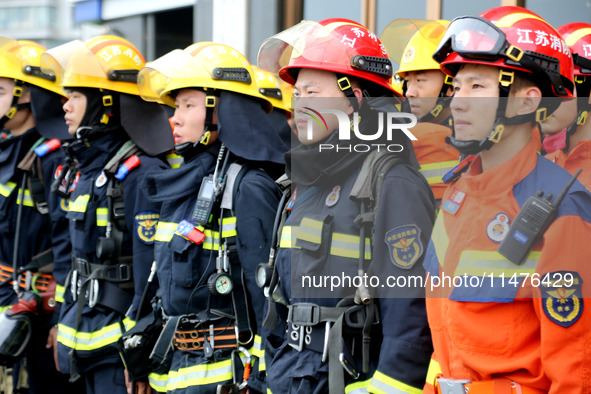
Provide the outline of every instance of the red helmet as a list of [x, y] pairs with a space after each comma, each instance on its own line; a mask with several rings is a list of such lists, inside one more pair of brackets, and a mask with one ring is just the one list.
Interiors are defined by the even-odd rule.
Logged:
[[318, 22], [304, 21], [264, 41], [259, 50], [258, 57], [258, 66], [271, 72], [278, 73], [283, 80], [293, 85], [295, 81], [295, 70], [306, 68], [324, 70], [354, 77], [374, 83], [399, 96], [391, 84], [393, 68], [385, 48], [376, 35], [365, 27], [356, 22], [347, 19], [333, 18]]
[[[451, 22], [433, 57], [436, 61], [440, 62], [443, 71], [452, 76], [456, 73], [459, 65], [467, 63], [490, 65], [506, 69], [518, 70], [536, 75], [536, 81], [544, 96], [572, 97], [574, 80], [572, 57], [568, 47], [556, 30], [535, 13], [524, 8], [512, 6], [499, 6], [484, 12], [478, 17], [470, 16], [458, 17]], [[513, 77], [499, 80], [502, 86], [510, 86]]]
[[557, 29], [572, 52], [574, 61], [574, 73], [576, 76], [585, 75], [591, 75], [591, 24], [579, 22], [565, 24]]

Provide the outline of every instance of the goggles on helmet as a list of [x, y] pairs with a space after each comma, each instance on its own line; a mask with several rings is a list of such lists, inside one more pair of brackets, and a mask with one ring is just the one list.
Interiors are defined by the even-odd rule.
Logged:
[[556, 94], [562, 96], [569, 95], [566, 89], [573, 90], [572, 82], [562, 79], [560, 73], [560, 64], [557, 58], [528, 51], [524, 51], [508, 42], [505, 33], [491, 22], [481, 17], [473, 16], [463, 16], [453, 20], [450, 24], [438, 47], [433, 55], [433, 59], [441, 64], [453, 52], [469, 60], [491, 62], [502, 60], [508, 66], [512, 66], [527, 70], [535, 74], [547, 75]]

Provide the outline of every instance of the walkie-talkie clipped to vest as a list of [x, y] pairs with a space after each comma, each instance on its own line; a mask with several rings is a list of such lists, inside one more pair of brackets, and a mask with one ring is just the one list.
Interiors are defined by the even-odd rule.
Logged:
[[558, 207], [582, 170], [580, 168], [577, 172], [560, 192], [554, 201], [549, 201], [553, 195], [549, 194], [544, 198], [544, 192], [539, 190], [527, 199], [514, 221], [511, 225], [507, 234], [496, 251], [515, 264], [521, 265], [533, 246], [544, 233], [556, 216]]

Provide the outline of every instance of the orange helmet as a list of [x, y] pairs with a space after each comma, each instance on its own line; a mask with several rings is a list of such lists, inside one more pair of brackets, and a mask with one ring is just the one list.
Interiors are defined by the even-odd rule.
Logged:
[[[354, 77], [370, 82], [383, 88], [395, 95], [400, 96], [394, 89], [391, 82], [393, 71], [393, 67], [385, 48], [376, 35], [365, 27], [351, 20], [338, 18], [333, 18], [318, 22], [304, 21], [264, 41], [259, 50], [258, 57], [258, 66], [271, 72], [276, 73], [285, 81], [293, 85], [295, 81], [295, 72], [301, 68], [307, 68], [323, 70]], [[347, 80], [340, 78], [339, 83], [341, 89], [346, 90]]]
[[[468, 63], [490, 65], [505, 69], [522, 71], [536, 76], [536, 82], [545, 97], [572, 97], [573, 89], [573, 70], [572, 57], [568, 47], [557, 31], [535, 13], [524, 8], [513, 6], [500, 6], [484, 12], [478, 17], [466, 16], [456, 18], [452, 21], [433, 56], [441, 65], [442, 70], [449, 75], [455, 75], [459, 65]], [[510, 86], [513, 80], [512, 73], [501, 75], [500, 84], [506, 87]]]

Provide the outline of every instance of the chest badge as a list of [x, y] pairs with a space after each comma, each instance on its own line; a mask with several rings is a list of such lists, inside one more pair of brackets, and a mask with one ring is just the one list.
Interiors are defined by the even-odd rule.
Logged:
[[326, 206], [331, 207], [335, 205], [339, 200], [340, 196], [341, 188], [339, 185], [336, 185], [328, 195], [326, 198], [325, 202]]
[[99, 188], [105, 185], [107, 181], [107, 177], [104, 171], [103, 170], [97, 179], [96, 178], [95, 185], [98, 189]]
[[455, 214], [459, 209], [463, 203], [466, 196], [466, 193], [456, 188], [454, 188], [452, 192], [446, 201], [442, 204], [441, 209], [451, 214]]
[[496, 215], [488, 224], [486, 230], [487, 235], [491, 241], [496, 243], [500, 243], [505, 237], [509, 229], [510, 221], [509, 216], [506, 214], [501, 212]]

